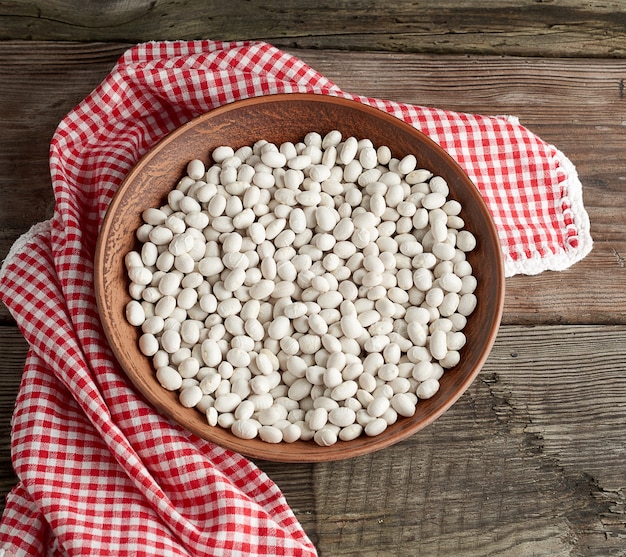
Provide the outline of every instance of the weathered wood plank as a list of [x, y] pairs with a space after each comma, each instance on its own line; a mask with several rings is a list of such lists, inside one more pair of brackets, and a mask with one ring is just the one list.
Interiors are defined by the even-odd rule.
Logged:
[[[436, 423], [404, 442], [373, 455], [333, 463], [289, 466], [259, 461], [260, 466], [277, 482], [322, 555], [397, 556], [444, 555], [579, 555], [604, 557], [622, 555], [626, 535], [624, 479], [626, 475], [624, 455], [626, 444], [626, 326], [503, 326], [483, 371], [465, 395]], [[0, 328], [0, 353], [15, 355], [0, 362], [0, 392], [15, 392], [25, 351], [15, 330]], [[3, 400], [0, 428], [2, 494], [12, 485], [6, 452], [8, 409]]]
[[[507, 281], [505, 323], [575, 322], [580, 323], [625, 322], [626, 290], [624, 283], [626, 240], [623, 234], [623, 216], [626, 209], [625, 178], [622, 160], [626, 145], [623, 127], [626, 117], [622, 83], [626, 70], [626, 63], [620, 60], [541, 60], [525, 58], [411, 55], [405, 54], [291, 51], [349, 92], [448, 109], [489, 114], [516, 114], [524, 124], [567, 154], [577, 166], [584, 188], [584, 199], [591, 218], [595, 249], [589, 257], [564, 273], [545, 273], [534, 278], [516, 277]], [[107, 44], [23, 43], [0, 43], [0, 119], [4, 132], [0, 138], [0, 254], [3, 258], [14, 240], [36, 222], [50, 216], [53, 203], [47, 165], [48, 144], [59, 120], [103, 79], [127, 45]], [[5, 308], [0, 308], [0, 320], [10, 321]]]
[[366, 0], [310, 2], [303, 0], [249, 0], [245, 2], [213, 2], [210, 6], [201, 0], [179, 0], [102, 3], [96, 0], [63, 2], [28, 1], [4, 2], [0, 8], [2, 23], [1, 39], [107, 41], [208, 38], [220, 40], [263, 39], [284, 47], [405, 52], [500, 54], [531, 56], [567, 56], [622, 57], [626, 54], [625, 17], [622, 4], [617, 1], [536, 1], [510, 0], [448, 1], [428, 0], [420, 2], [371, 2]]
[[11, 428], [11, 419], [27, 352], [28, 346], [17, 327], [0, 326], [0, 377], [0, 507], [4, 509], [6, 495], [16, 483], [17, 479], [12, 469], [10, 448]]
[[533, 125], [545, 124], [547, 129], [556, 125], [583, 125], [591, 120], [608, 126], [617, 123], [608, 111], [623, 99], [624, 61], [618, 60], [525, 58], [505, 56], [451, 56], [374, 52], [342, 52], [287, 49], [302, 58], [309, 64], [344, 89], [349, 90], [359, 87], [356, 93], [377, 97], [393, 95], [393, 100], [430, 105], [435, 98], [437, 105], [447, 109], [463, 111], [470, 107], [472, 112], [495, 113], [504, 108]]

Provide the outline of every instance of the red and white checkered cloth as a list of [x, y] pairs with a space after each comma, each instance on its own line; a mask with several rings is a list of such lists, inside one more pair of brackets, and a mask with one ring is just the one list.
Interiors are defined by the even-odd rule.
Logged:
[[572, 164], [558, 151], [509, 118], [464, 114], [350, 95], [299, 60], [263, 42], [178, 42], [143, 43], [126, 52], [103, 83], [61, 122], [51, 144], [50, 163], [56, 206], [52, 220], [37, 225], [16, 243], [0, 272], [0, 294], [31, 345], [13, 419], [12, 456], [19, 483], [9, 495], [0, 527], [0, 557], [27, 555], [120, 556], [315, 555], [316, 551], [277, 486], [252, 463], [241, 456], [201, 440], [161, 416], [139, 396], [115, 361], [100, 326], [93, 290], [93, 259], [96, 240], [107, 206], [129, 169], [159, 139], [193, 117], [236, 99], [274, 93], [307, 92], [349, 97], [385, 110], [418, 127], [451, 153], [474, 180], [491, 210], [500, 234], [507, 275], [563, 269], [585, 256], [591, 248], [588, 218], [582, 204], [582, 189]]

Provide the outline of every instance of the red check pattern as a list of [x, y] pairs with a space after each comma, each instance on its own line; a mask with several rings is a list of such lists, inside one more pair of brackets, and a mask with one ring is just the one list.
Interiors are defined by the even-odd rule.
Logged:
[[0, 527], [0, 556], [86, 556], [202, 556], [229, 555], [313, 556], [317, 553], [277, 486], [257, 467], [242, 456], [203, 441], [158, 414], [140, 398], [114, 360], [101, 329], [93, 291], [93, 257], [99, 228], [110, 200], [129, 169], [157, 140], [193, 117], [236, 99], [276, 93], [307, 92], [348, 97], [392, 113], [422, 130], [454, 156], [478, 186], [498, 227], [508, 275], [566, 268], [591, 250], [589, 225], [576, 172], [567, 158], [510, 118], [463, 114], [347, 94], [301, 61], [265, 43], [177, 42], [142, 43], [126, 52], [102, 84], [61, 121], [50, 148], [50, 166], [56, 206], [53, 218], [36, 226], [16, 243], [0, 272], [0, 296], [14, 316], [30, 346], [13, 418], [12, 457], [20, 482], [9, 495]]

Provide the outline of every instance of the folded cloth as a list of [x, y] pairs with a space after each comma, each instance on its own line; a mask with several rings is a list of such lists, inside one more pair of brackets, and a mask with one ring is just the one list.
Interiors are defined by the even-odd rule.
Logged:
[[582, 189], [572, 163], [561, 153], [510, 118], [464, 114], [348, 94], [296, 58], [262, 42], [177, 41], [143, 43], [127, 51], [101, 85], [62, 120], [51, 142], [50, 167], [56, 204], [53, 219], [37, 225], [16, 242], [0, 271], [0, 294], [30, 345], [12, 423], [12, 459], [20, 482], [9, 495], [0, 527], [0, 555], [12, 555], [145, 555], [192, 556], [237, 555], [316, 555], [316, 551], [277, 486], [255, 465], [242, 456], [199, 439], [155, 411], [132, 387], [108, 348], [98, 317], [93, 288], [93, 259], [98, 232], [110, 200], [130, 168], [159, 139], [193, 117], [236, 99], [276, 93], [305, 92], [348, 97], [391, 113], [422, 130], [456, 158], [476, 184], [493, 215], [500, 237], [508, 275], [563, 269], [585, 256], [591, 248], [588, 219], [582, 204]]

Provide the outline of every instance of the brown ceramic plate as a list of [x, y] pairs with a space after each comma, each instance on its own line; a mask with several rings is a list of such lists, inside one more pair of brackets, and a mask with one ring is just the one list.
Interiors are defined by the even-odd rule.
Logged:
[[[361, 455], [387, 447], [409, 437], [441, 416], [467, 389], [479, 372], [493, 345], [501, 318], [504, 294], [503, 265], [496, 230], [489, 213], [475, 186], [455, 161], [441, 148], [422, 133], [391, 115], [357, 102], [329, 96], [300, 94], [283, 94], [242, 100], [216, 109], [195, 119], [171, 133], [147, 153], [127, 176], [110, 205], [99, 236], [95, 259], [96, 294], [103, 327], [114, 354], [134, 385], [157, 409], [200, 437], [253, 458], [289, 462], [331, 461]], [[477, 237], [477, 249], [468, 256], [479, 284], [476, 291], [478, 303], [465, 328], [467, 339], [460, 363], [443, 375], [439, 392], [431, 399], [419, 401], [414, 417], [400, 419], [377, 437], [364, 437], [323, 448], [312, 442], [268, 444], [259, 440], [241, 440], [222, 428], [209, 426], [199, 411], [182, 407], [175, 394], [164, 390], [156, 380], [150, 359], [141, 354], [137, 345], [140, 332], [125, 321], [125, 305], [129, 301], [128, 282], [124, 265], [124, 255], [136, 246], [135, 231], [141, 223], [141, 213], [145, 208], [162, 205], [168, 193], [184, 174], [187, 162], [194, 157], [210, 162], [210, 152], [220, 144], [237, 148], [264, 139], [278, 144], [285, 141], [299, 142], [308, 132], [315, 131], [324, 134], [333, 129], [339, 129], [345, 137], [369, 138], [376, 146], [387, 145], [398, 159], [411, 153], [418, 157], [419, 166], [445, 177], [451, 190], [450, 198], [460, 201], [466, 226]]]

